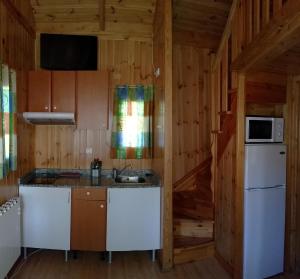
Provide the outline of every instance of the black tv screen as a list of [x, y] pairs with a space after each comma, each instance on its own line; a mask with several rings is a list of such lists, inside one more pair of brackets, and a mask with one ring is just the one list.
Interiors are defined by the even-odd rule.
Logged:
[[97, 63], [98, 41], [96, 36], [67, 35], [49, 34], [42, 33], [40, 37], [40, 46], [41, 68], [51, 70], [97, 70]]

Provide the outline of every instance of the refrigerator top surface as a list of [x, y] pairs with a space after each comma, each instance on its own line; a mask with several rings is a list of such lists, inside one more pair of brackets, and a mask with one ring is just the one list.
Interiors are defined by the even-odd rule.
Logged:
[[258, 188], [267, 188], [279, 186], [286, 185], [286, 144], [245, 144], [245, 181], [244, 185], [245, 189]]

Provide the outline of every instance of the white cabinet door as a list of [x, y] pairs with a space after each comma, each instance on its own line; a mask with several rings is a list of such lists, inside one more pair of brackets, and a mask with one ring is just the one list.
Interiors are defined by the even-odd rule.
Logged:
[[67, 188], [43, 187], [24, 187], [20, 186], [20, 193], [22, 204], [22, 243], [23, 247], [42, 248], [47, 249], [70, 250], [70, 236], [71, 214], [71, 189]]
[[108, 189], [107, 236], [107, 250], [112, 251], [150, 250], [160, 249], [160, 187], [150, 187], [148, 188], [112, 188]]

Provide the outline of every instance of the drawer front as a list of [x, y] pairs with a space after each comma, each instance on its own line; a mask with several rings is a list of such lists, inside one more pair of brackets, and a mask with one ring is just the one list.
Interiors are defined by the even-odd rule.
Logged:
[[98, 200], [105, 201], [106, 199], [106, 189], [97, 189], [89, 188], [85, 188], [83, 189], [73, 189], [72, 192], [72, 198], [78, 200]]

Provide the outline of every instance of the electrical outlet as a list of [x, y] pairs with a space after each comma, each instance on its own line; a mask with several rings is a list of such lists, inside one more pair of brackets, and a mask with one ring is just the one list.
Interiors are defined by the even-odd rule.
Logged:
[[86, 154], [92, 154], [92, 150], [93, 151], [91, 147], [87, 147], [86, 150]]

